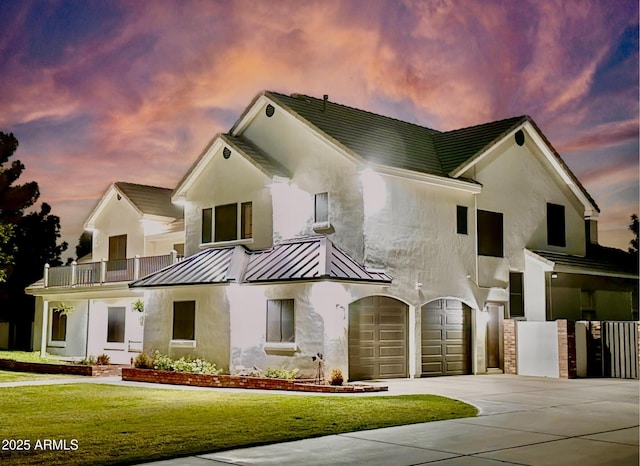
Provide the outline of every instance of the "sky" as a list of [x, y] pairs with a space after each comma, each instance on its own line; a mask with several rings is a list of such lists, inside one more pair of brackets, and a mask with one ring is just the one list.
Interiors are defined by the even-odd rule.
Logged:
[[0, 131], [13, 133], [21, 143], [14, 157], [27, 165], [19, 182], [38, 181], [41, 193], [40, 202], [48, 202], [61, 220], [63, 237], [73, 252], [86, 217], [112, 182], [125, 181], [173, 188], [215, 134], [228, 131], [256, 95], [263, 90], [321, 96], [328, 93], [329, 100], [444, 131], [524, 114], [530, 115], [600, 207], [599, 236], [601, 244], [627, 249], [631, 234], [628, 229], [630, 215], [639, 211], [639, 115], [638, 0], [318, 0], [261, 0], [48, 1], [0, 0]]

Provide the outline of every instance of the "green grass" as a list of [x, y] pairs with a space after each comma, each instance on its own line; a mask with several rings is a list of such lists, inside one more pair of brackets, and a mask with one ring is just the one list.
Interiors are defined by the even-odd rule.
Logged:
[[[88, 384], [35, 386], [0, 389], [0, 438], [24, 439], [30, 441], [32, 450], [24, 452], [0, 452], [0, 464], [101, 464], [130, 463], [189, 455], [238, 447], [299, 439], [331, 434], [406, 424], [472, 416], [477, 414], [476, 408], [461, 402], [433, 395], [379, 396], [312, 396], [203, 391], [154, 389]], [[77, 451], [34, 451], [35, 441], [44, 439], [65, 440], [69, 446], [74, 438], [78, 443]]]
[[0, 351], [0, 359], [6, 359], [24, 362], [51, 363], [49, 364], [67, 364], [68, 362], [62, 360], [54, 356], [47, 354], [45, 358], [40, 357], [40, 352], [38, 351], [31, 352], [17, 351]]
[[0, 383], [7, 382], [16, 382], [36, 380], [49, 379], [57, 379], [73, 377], [82, 377], [82, 376], [63, 374], [48, 374], [38, 373], [20, 372], [0, 370]]

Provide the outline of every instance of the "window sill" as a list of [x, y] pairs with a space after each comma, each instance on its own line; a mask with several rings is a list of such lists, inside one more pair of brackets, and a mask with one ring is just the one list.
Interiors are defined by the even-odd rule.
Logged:
[[49, 341], [47, 345], [48, 347], [59, 348], [66, 348], [66, 341]]
[[331, 232], [335, 231], [331, 223], [327, 221], [328, 222], [316, 222], [312, 224], [312, 229], [316, 232]]
[[169, 345], [172, 348], [196, 348], [196, 341], [194, 340], [170, 340]]
[[281, 343], [271, 342], [267, 342], [264, 346], [264, 350], [266, 354], [287, 355], [292, 355], [298, 351], [297, 343], [293, 342]]
[[221, 241], [217, 242], [201, 243], [199, 244], [200, 249], [205, 249], [218, 247], [222, 247], [240, 245], [244, 245], [253, 244], [254, 240], [253, 238], [249, 238], [245, 239], [226, 241]]

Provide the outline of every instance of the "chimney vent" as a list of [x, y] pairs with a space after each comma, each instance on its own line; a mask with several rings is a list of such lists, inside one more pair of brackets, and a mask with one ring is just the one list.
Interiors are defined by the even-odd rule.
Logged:
[[324, 94], [323, 97], [323, 103], [322, 112], [325, 113], [327, 108], [328, 96], [329, 98], [328, 94]]

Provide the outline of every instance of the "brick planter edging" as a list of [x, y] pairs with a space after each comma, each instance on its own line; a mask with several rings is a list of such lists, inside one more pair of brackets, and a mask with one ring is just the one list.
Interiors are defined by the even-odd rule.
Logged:
[[12, 371], [23, 372], [30, 372], [52, 374], [68, 374], [86, 376], [116, 376], [121, 374], [122, 366], [106, 365], [90, 365], [68, 364], [55, 364], [31, 362], [25, 362], [6, 359], [0, 359], [0, 369], [4, 369]]
[[334, 386], [313, 384], [311, 380], [292, 380], [239, 376], [184, 373], [148, 369], [122, 368], [122, 381], [129, 381], [181, 385], [220, 388], [233, 388], [314, 392], [329, 393], [364, 393], [384, 391], [388, 391], [388, 386], [352, 385]]

